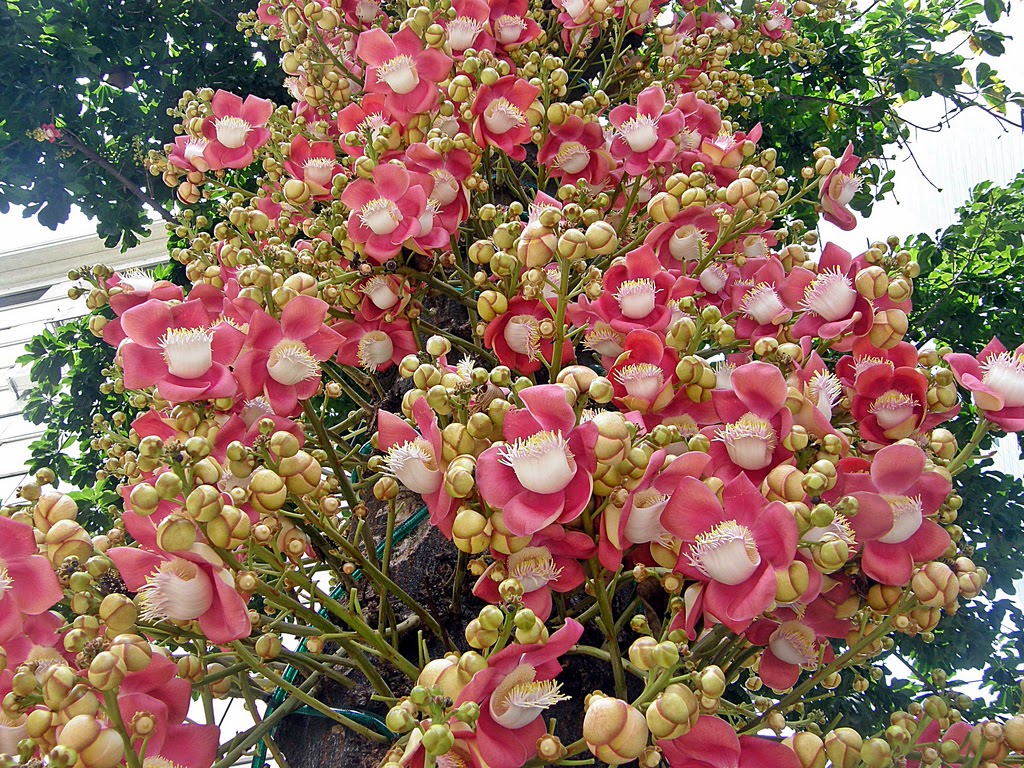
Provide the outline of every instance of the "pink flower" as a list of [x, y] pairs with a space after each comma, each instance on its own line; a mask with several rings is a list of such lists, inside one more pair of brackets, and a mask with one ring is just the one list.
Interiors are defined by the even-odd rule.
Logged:
[[348, 233], [353, 241], [362, 245], [368, 259], [381, 264], [400, 255], [405, 240], [420, 234], [420, 218], [426, 210], [427, 192], [415, 182], [412, 175], [406, 168], [390, 163], [381, 163], [372, 170], [372, 180], [360, 178], [347, 185], [340, 199], [351, 211], [348, 223]]
[[[823, 250], [816, 273], [802, 267], [795, 268], [780, 291], [789, 308], [805, 312], [794, 325], [791, 332], [794, 338], [809, 336], [825, 339], [836, 339], [846, 334], [861, 338], [870, 333], [873, 323], [873, 310], [870, 302], [856, 290], [854, 283], [859, 270], [850, 253], [830, 242]], [[841, 352], [852, 348], [853, 338], [846, 338], [831, 346]]]
[[820, 199], [825, 219], [843, 230], [850, 231], [856, 227], [856, 218], [847, 206], [862, 186], [862, 180], [854, 174], [860, 161], [859, 157], [853, 155], [853, 144], [851, 141], [834, 169], [822, 180], [819, 190]]
[[[146, 758], [157, 756], [181, 768], [208, 768], [215, 761], [219, 739], [219, 729], [214, 725], [201, 725], [185, 722], [191, 700], [191, 683], [177, 676], [178, 668], [174, 662], [155, 652], [144, 669], [127, 674], [118, 689], [118, 708], [124, 723], [131, 723], [136, 713], [145, 712], [155, 719], [155, 729], [145, 742]], [[137, 750], [143, 745], [143, 739], [137, 738], [135, 742]]]
[[332, 179], [343, 170], [337, 161], [334, 141], [319, 141], [311, 143], [304, 136], [295, 136], [291, 141], [288, 160], [284, 161], [284, 168], [293, 178], [305, 181], [314, 197], [321, 198], [329, 198], [331, 194]]
[[438, 206], [435, 216], [449, 233], [454, 233], [458, 226], [469, 217], [469, 197], [463, 184], [473, 172], [472, 158], [466, 150], [456, 149], [443, 154], [422, 143], [412, 144], [406, 151], [405, 162], [410, 171], [429, 175], [434, 182], [428, 197], [428, 207], [432, 201]]
[[732, 289], [732, 304], [740, 314], [735, 321], [737, 336], [755, 341], [761, 338], [777, 336], [781, 326], [787, 324], [794, 313], [782, 300], [780, 289], [786, 282], [786, 274], [782, 262], [773, 254], [766, 259], [747, 263], [750, 267], [760, 263], [758, 268], [744, 270], [744, 282], [734, 282]]
[[489, 0], [489, 16], [493, 35], [497, 44], [505, 51], [510, 51], [528, 43], [540, 36], [542, 30], [536, 22], [528, 16], [528, 0]]
[[662, 513], [662, 525], [683, 541], [676, 569], [684, 575], [704, 583], [703, 610], [735, 632], [741, 632], [774, 602], [777, 587], [776, 572], [786, 570], [795, 558], [799, 532], [793, 514], [780, 502], [768, 502], [746, 476], [741, 474], [725, 484], [722, 502], [703, 482], [691, 477], [683, 477]]
[[636, 106], [621, 104], [610, 111], [609, 118], [614, 134], [610, 148], [612, 155], [623, 162], [623, 168], [628, 175], [636, 176], [648, 171], [653, 164], [670, 162], [678, 149], [673, 139], [682, 130], [684, 122], [682, 114], [674, 108], [665, 113], [666, 99], [663, 89], [658, 86], [652, 86], [639, 93]]
[[492, 604], [500, 604], [502, 600], [494, 575], [496, 571], [506, 578], [514, 578], [524, 587], [523, 604], [534, 612], [541, 621], [547, 621], [552, 611], [552, 592], [565, 593], [573, 591], [584, 583], [585, 576], [581, 562], [596, 554], [597, 549], [589, 535], [581, 531], [566, 530], [560, 526], [551, 526], [533, 537], [528, 546], [509, 555], [496, 555], [496, 561], [487, 568], [474, 585], [473, 592], [475, 596]]
[[719, 427], [708, 427], [703, 431], [712, 441], [710, 452], [713, 460], [712, 473], [725, 480], [745, 473], [753, 482], [761, 482], [772, 468], [789, 458], [792, 454], [782, 444], [792, 428], [792, 416], [786, 405], [788, 387], [782, 374], [775, 366], [761, 362], [751, 362], [732, 369], [729, 379], [731, 389], [716, 389], [712, 394], [712, 403], [723, 425]]
[[40, 554], [32, 526], [0, 516], [0, 585], [4, 585], [0, 592], [0, 644], [7, 638], [22, 634], [22, 616], [35, 616], [46, 612], [63, 598], [63, 591], [48, 559]]
[[769, 688], [779, 691], [787, 689], [796, 683], [802, 670], [814, 671], [834, 660], [834, 653], [828, 642], [828, 638], [846, 638], [851, 625], [851, 621], [836, 618], [836, 608], [832, 603], [820, 598], [798, 611], [791, 608], [780, 608], [773, 612], [772, 618], [759, 620], [747, 632], [747, 637], [752, 644], [765, 647], [758, 669], [758, 675]]
[[732, 726], [717, 717], [703, 715], [689, 732], [674, 740], [658, 742], [669, 768], [800, 768], [801, 764], [794, 752], [787, 747], [772, 740], [755, 736], [738, 737]]
[[863, 544], [861, 556], [861, 567], [865, 574], [880, 583], [901, 586], [910, 581], [915, 563], [932, 561], [942, 556], [951, 542], [946, 530], [929, 518], [936, 513], [950, 493], [951, 483], [936, 471], [925, 471], [926, 455], [918, 446], [902, 442], [880, 449], [870, 462], [857, 458], [843, 459], [838, 465], [840, 472], [839, 488], [841, 493], [852, 495], [859, 501], [860, 511], [854, 520], [866, 512], [881, 518], [883, 513], [871, 511], [873, 505], [890, 507], [893, 523], [888, 532]]
[[674, 386], [679, 383], [675, 370], [679, 354], [670, 347], [666, 347], [658, 334], [645, 330], [635, 330], [626, 334], [623, 352], [608, 371], [608, 377], [613, 383], [616, 403], [623, 412], [636, 411], [642, 414], [653, 414], [664, 410], [676, 396]]
[[174, 146], [168, 158], [170, 164], [187, 172], [197, 171], [204, 173], [210, 170], [220, 170], [219, 164], [215, 160], [213, 167], [206, 155], [206, 149], [212, 144], [207, 138], [186, 135], [175, 137]]
[[307, 400], [315, 394], [320, 384], [320, 363], [334, 356], [342, 340], [340, 334], [323, 324], [329, 306], [322, 300], [301, 294], [285, 305], [279, 322], [258, 308], [250, 318], [245, 350], [234, 364], [235, 375], [246, 397], [251, 399], [264, 394], [276, 414], [286, 417], [294, 415], [301, 400]]
[[603, 277], [603, 293], [594, 303], [582, 296], [570, 315], [573, 324], [581, 327], [588, 324], [586, 318], [590, 317], [604, 321], [612, 328], [621, 333], [644, 329], [655, 332], [664, 332], [672, 318], [671, 300], [680, 298], [676, 290], [676, 279], [664, 269], [650, 246], [643, 245], [627, 254], [624, 260], [608, 268]]
[[786, 15], [786, 9], [783, 3], [776, 0], [766, 9], [762, 9], [764, 16], [763, 20], [760, 25], [760, 29], [765, 36], [773, 40], [778, 40], [782, 38], [785, 32], [792, 28], [793, 24], [793, 20]]
[[241, 330], [213, 314], [198, 300], [189, 300], [179, 304], [171, 304], [153, 298], [129, 309], [121, 317], [121, 326], [127, 338], [120, 344], [117, 355], [123, 370], [125, 388], [142, 389], [155, 385], [161, 397], [170, 402], [178, 403], [235, 396], [237, 383], [228, 368], [235, 361], [245, 337]]
[[1024, 344], [1010, 352], [998, 339], [994, 337], [976, 358], [963, 353], [952, 353], [945, 357], [958, 383], [972, 393], [974, 403], [983, 413], [986, 418], [1007, 432], [1016, 432], [1024, 430]]
[[203, 119], [202, 132], [209, 144], [203, 150], [203, 157], [212, 169], [230, 168], [235, 169], [244, 168], [253, 162], [255, 150], [264, 145], [270, 138], [270, 131], [265, 127], [273, 113], [273, 102], [251, 95], [247, 96], [244, 102], [240, 96], [218, 89], [211, 102], [212, 115]]
[[[488, 323], [484, 335], [484, 343], [487, 348], [494, 350], [500, 362], [515, 371], [525, 375], [529, 375], [541, 369], [542, 360], [550, 364], [554, 353], [553, 339], [540, 337], [540, 322], [551, 319], [552, 313], [539, 302], [516, 297], [509, 301], [508, 310]], [[573, 359], [573, 345], [567, 342], [563, 344], [561, 365], [565, 365]]]
[[[340, 134], [340, 146], [342, 151], [349, 156], [357, 157], [365, 155], [365, 147], [382, 135], [381, 130], [386, 127], [391, 128], [394, 136], [400, 137], [402, 132], [402, 123], [391, 115], [386, 105], [385, 95], [372, 93], [364, 96], [360, 102], [351, 102], [338, 113], [337, 123]], [[355, 132], [359, 137], [358, 143], [354, 145], [347, 144], [347, 134]]]
[[103, 338], [109, 345], [117, 347], [125, 337], [119, 317], [127, 310], [152, 298], [167, 302], [172, 301], [183, 301], [184, 295], [181, 287], [165, 280], [154, 280], [150, 274], [140, 269], [129, 269], [121, 273], [116, 273], [104, 282], [104, 286], [110, 295], [109, 304], [116, 317], [103, 327]]
[[538, 162], [544, 166], [550, 168], [549, 176], [572, 184], [582, 179], [592, 186], [600, 187], [608, 177], [614, 161], [606, 147], [606, 139], [600, 124], [596, 121], [586, 122], [577, 115], [569, 115], [561, 125], [550, 124], [547, 137], [538, 154]]
[[186, 621], [197, 620], [203, 635], [213, 644], [224, 644], [250, 635], [251, 627], [246, 602], [236, 589], [232, 572], [209, 546], [197, 542], [187, 551], [168, 554], [156, 549], [155, 538], [151, 541], [139, 541], [146, 548], [116, 547], [107, 552], [130, 591], [142, 594], [142, 617], [147, 621]]
[[894, 369], [884, 364], [877, 364], [869, 367], [857, 376], [851, 406], [851, 413], [857, 423], [861, 436], [874, 443], [884, 445], [915, 435], [926, 427], [926, 420], [937, 423], [945, 418], [950, 417], [948, 413], [929, 415], [927, 405], [928, 378], [916, 368], [903, 367]]
[[478, 490], [484, 502], [503, 511], [504, 524], [515, 536], [529, 536], [554, 523], [564, 524], [575, 520], [590, 501], [596, 460], [593, 451], [597, 436], [596, 426], [590, 421], [577, 426], [575, 413], [566, 400], [564, 391], [558, 384], [527, 387], [519, 394], [526, 407], [512, 410], [506, 415], [503, 427], [504, 443], [491, 446], [480, 455], [476, 468]]
[[[762, 133], [762, 128], [759, 122], [748, 134], [741, 131], [734, 133], [723, 131], [712, 137], [704, 138], [701, 144], [701, 151], [708, 156], [713, 164], [722, 168], [731, 170], [739, 167], [743, 159], [742, 148], [746, 141], [756, 142], [760, 140]], [[734, 176], [734, 172], [726, 176]]]
[[356, 321], [344, 320], [337, 323], [332, 327], [344, 337], [338, 350], [337, 361], [342, 364], [361, 368], [370, 372], [382, 371], [399, 364], [406, 355], [415, 354], [417, 350], [416, 342], [409, 321], [403, 318], [397, 318], [392, 322], [386, 322], [382, 317], [376, 320], [366, 320]]
[[[713, 214], [714, 208], [705, 208], [698, 206], [692, 206], [683, 210], [669, 221], [656, 225], [645, 238], [644, 244], [653, 248], [663, 266], [675, 276], [684, 276], [703, 258], [718, 235], [720, 226], [718, 218]], [[719, 291], [708, 291], [714, 293]]]
[[794, 416], [794, 422], [806, 429], [809, 434], [822, 438], [826, 435], [835, 435], [842, 442], [844, 455], [849, 449], [849, 441], [845, 434], [838, 432], [832, 424], [835, 410], [842, 400], [844, 393], [843, 385], [839, 378], [831, 372], [817, 352], [812, 352], [807, 358], [803, 366], [795, 372], [794, 377], [803, 396], [800, 409]]
[[[557, 659], [577, 643], [583, 632], [583, 626], [569, 617], [563, 627], [551, 635], [547, 643], [526, 645], [512, 644], [487, 659], [487, 668], [478, 671], [462, 691], [456, 703], [475, 702], [480, 705], [480, 715], [476, 725], [476, 745], [486, 764], [492, 768], [519, 768], [536, 754], [536, 742], [546, 731], [541, 713], [566, 698], [555, 679], [563, 668]], [[526, 695], [512, 697], [512, 691], [518, 686]]]
[[62, 132], [52, 123], [45, 124], [42, 124], [39, 129], [43, 140], [47, 141], [50, 143], [56, 143], [62, 136]]
[[466, 49], [494, 51], [497, 44], [491, 32], [489, 21], [490, 11], [488, 3], [483, 0], [454, 0], [452, 7], [456, 14], [454, 19], [442, 18], [449, 47], [456, 58], [462, 58]]
[[423, 42], [411, 28], [404, 28], [392, 36], [378, 27], [360, 33], [356, 45], [356, 56], [366, 64], [365, 87], [366, 93], [381, 93], [390, 113], [405, 122], [415, 115], [430, 111], [438, 104], [440, 94], [438, 84], [449, 76], [453, 60], [437, 49], [424, 47]]
[[398, 416], [385, 411], [378, 412], [378, 448], [387, 454], [384, 461], [385, 473], [395, 478], [408, 489], [421, 496], [429, 511], [432, 524], [441, 530], [448, 539], [452, 539], [452, 528], [456, 504], [444, 487], [444, 475], [447, 465], [443, 458], [443, 445], [436, 415], [424, 399], [420, 398], [413, 404], [413, 413], [419, 433]]
[[493, 85], [480, 85], [471, 107], [473, 134], [475, 140], [481, 147], [492, 146], [502, 151], [514, 160], [523, 161], [527, 155], [524, 145], [532, 141], [532, 132], [526, 114], [540, 93], [540, 89], [532, 85], [526, 80], [513, 75], [508, 75], [498, 79]]
[[630, 493], [624, 506], [620, 510], [613, 505], [607, 506], [602, 514], [602, 529], [599, 544], [599, 555], [602, 565], [611, 572], [617, 571], [621, 564], [625, 553], [631, 546], [639, 544], [659, 544], [669, 536], [661, 517], [682, 477], [700, 478], [711, 459], [706, 453], [690, 451], [672, 459], [664, 449], [655, 452], [651, 457], [644, 475]]

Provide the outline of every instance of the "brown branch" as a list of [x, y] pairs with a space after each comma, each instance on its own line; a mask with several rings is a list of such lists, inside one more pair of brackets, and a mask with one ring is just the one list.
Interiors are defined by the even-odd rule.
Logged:
[[165, 221], [176, 222], [174, 215], [152, 196], [135, 184], [108, 160], [89, 147], [67, 129], [61, 128], [61, 141], [83, 155], [88, 159], [95, 163], [118, 182], [124, 189], [146, 205], [158, 212]]

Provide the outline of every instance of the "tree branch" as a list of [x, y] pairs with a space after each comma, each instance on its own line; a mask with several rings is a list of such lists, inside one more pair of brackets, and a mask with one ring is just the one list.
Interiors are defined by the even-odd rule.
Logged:
[[135, 184], [108, 160], [86, 145], [66, 128], [61, 128], [61, 141], [83, 155], [88, 159], [95, 163], [118, 182], [121, 186], [144, 204], [158, 212], [165, 221], [172, 222], [176, 221], [175, 216], [158, 201], [139, 186]]

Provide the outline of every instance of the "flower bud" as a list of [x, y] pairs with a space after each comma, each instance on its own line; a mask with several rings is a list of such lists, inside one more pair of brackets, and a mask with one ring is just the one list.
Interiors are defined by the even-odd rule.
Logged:
[[654, 651], [659, 643], [656, 638], [649, 636], [641, 636], [634, 641], [630, 646], [628, 650], [628, 655], [631, 662], [639, 669], [643, 671], [649, 671], [658, 666], [654, 658]]
[[936, 608], [940, 608], [952, 602], [959, 595], [959, 583], [956, 575], [950, 567], [939, 561], [934, 561], [926, 564], [915, 573], [911, 582], [911, 587], [916, 598], [925, 606]]
[[116, 655], [108, 651], [103, 651], [95, 656], [89, 666], [88, 677], [91, 684], [101, 691], [107, 691], [115, 689], [121, 682], [127, 674], [127, 669], [123, 661]]
[[58, 744], [65, 746], [80, 752], [94, 743], [100, 734], [100, 724], [95, 718], [88, 715], [77, 715], [64, 725], [57, 737]]
[[436, 756], [446, 754], [454, 745], [455, 740], [450, 728], [446, 725], [438, 724], [433, 724], [424, 733], [422, 739], [422, 744], [427, 753]]
[[152, 647], [143, 637], [133, 634], [119, 634], [113, 638], [108, 651], [120, 658], [129, 672], [135, 672], [144, 669], [149, 663], [153, 652]]
[[203, 485], [196, 487], [185, 499], [185, 509], [192, 518], [200, 522], [208, 522], [219, 515], [224, 505], [223, 498], [218, 488], [213, 485]]
[[213, 546], [229, 549], [242, 543], [248, 538], [252, 525], [249, 516], [234, 506], [225, 505], [219, 517], [207, 524], [205, 530], [207, 538]]
[[801, 731], [786, 739], [783, 743], [795, 753], [802, 768], [825, 768], [827, 760], [824, 744], [821, 738], [812, 733]]
[[268, 468], [261, 468], [252, 473], [249, 480], [250, 502], [257, 511], [266, 514], [280, 510], [284, 505], [287, 495], [287, 490], [285, 482], [278, 474]]
[[457, 666], [457, 662], [450, 658], [445, 658], [432, 660], [426, 664], [417, 679], [417, 684], [429, 689], [437, 687], [449, 699], [456, 700], [464, 687], [472, 677]]
[[863, 744], [863, 740], [859, 733], [850, 728], [842, 727], [831, 731], [825, 739], [825, 753], [835, 768], [856, 768], [860, 763], [860, 754]]
[[1019, 714], [1006, 721], [1003, 725], [1003, 735], [1006, 745], [1013, 751], [1019, 753], [1024, 753], [1024, 715]]
[[891, 760], [892, 751], [889, 745], [885, 740], [878, 738], [872, 738], [865, 742], [861, 750], [861, 759], [864, 765], [868, 768], [882, 768], [889, 765]]
[[802, 484], [804, 474], [797, 468], [791, 465], [779, 465], [771, 470], [762, 484], [762, 491], [769, 501], [797, 502], [803, 500], [806, 494]]
[[175, 512], [164, 519], [157, 528], [157, 545], [166, 552], [176, 552], [188, 550], [195, 544], [197, 533], [195, 524], [192, 520]]
[[44, 539], [47, 549], [47, 555], [53, 566], [59, 566], [67, 557], [75, 557], [81, 562], [86, 561], [93, 553], [92, 541], [87, 532], [76, 522], [70, 519], [61, 519], [54, 523], [46, 533]]
[[719, 698], [724, 694], [726, 687], [726, 678], [724, 673], [721, 668], [716, 665], [710, 665], [701, 671], [699, 680], [701, 693], [705, 696], [715, 699]]
[[785, 571], [778, 570], [775, 572], [777, 589], [776, 600], [783, 604], [795, 603], [806, 593], [810, 580], [808, 568], [805, 562], [801, 560], [794, 560]]
[[81, 762], [88, 768], [114, 768], [119, 765], [124, 755], [124, 744], [120, 735], [114, 729], [107, 729], [100, 732], [96, 739], [86, 749], [78, 751]]
[[901, 341], [909, 326], [907, 315], [900, 309], [888, 309], [875, 314], [872, 328], [869, 334], [869, 339], [874, 346], [883, 350], [893, 348]]
[[124, 632], [133, 627], [137, 619], [137, 609], [135, 605], [127, 596], [117, 593], [112, 593], [104, 597], [100, 604], [99, 617], [106, 625], [108, 629], [116, 633]]
[[70, 496], [56, 491], [49, 491], [41, 495], [33, 508], [33, 519], [34, 527], [45, 533], [57, 522], [61, 520], [75, 520], [77, 513], [77, 504]]
[[639, 711], [623, 700], [593, 693], [589, 700], [583, 724], [583, 737], [589, 749], [598, 759], [610, 765], [622, 765], [638, 758], [641, 753], [647, 747], [649, 732], [646, 721]]
[[488, 648], [498, 641], [499, 634], [497, 630], [489, 630], [483, 627], [478, 619], [473, 619], [467, 625], [465, 631], [465, 636], [468, 643], [472, 648], [481, 649]]
[[646, 722], [651, 733], [657, 740], [672, 740], [689, 732], [696, 723], [699, 716], [699, 702], [691, 689], [684, 685], [675, 683], [669, 685], [651, 704], [646, 713]]
[[601, 220], [595, 222], [588, 227], [586, 231], [586, 240], [589, 248], [596, 255], [607, 255], [613, 253], [618, 246], [618, 238], [614, 227], [607, 222]]

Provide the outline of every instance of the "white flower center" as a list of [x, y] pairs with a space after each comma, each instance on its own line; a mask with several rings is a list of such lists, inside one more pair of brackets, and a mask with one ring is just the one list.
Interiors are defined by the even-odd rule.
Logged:
[[421, 236], [429, 233], [433, 230], [435, 219], [440, 209], [440, 205], [436, 199], [430, 197], [427, 202], [423, 212], [418, 219], [420, 226], [420, 230]]
[[519, 354], [525, 355], [531, 360], [536, 360], [540, 355], [540, 340], [539, 323], [536, 318], [531, 315], [517, 315], [512, 317], [506, 325], [503, 334], [504, 340], [513, 351]]
[[815, 632], [800, 621], [788, 621], [781, 624], [770, 637], [769, 646], [773, 654], [782, 662], [806, 668], [816, 668], [818, 663], [818, 657]]
[[483, 116], [484, 123], [489, 132], [498, 135], [503, 134], [526, 123], [525, 115], [520, 109], [505, 98], [501, 97], [493, 101], [484, 109]]
[[743, 241], [743, 249], [744, 255], [748, 258], [757, 258], [765, 256], [768, 252], [767, 244], [764, 238], [759, 235], [749, 235]]
[[817, 371], [806, 386], [806, 396], [829, 421], [831, 421], [834, 407], [840, 400], [842, 396], [842, 384], [836, 376], [827, 371]]
[[650, 402], [654, 401], [663, 388], [664, 382], [663, 371], [660, 366], [650, 363], [641, 363], [624, 366], [615, 373], [615, 379], [625, 387], [627, 395]]
[[800, 537], [806, 543], [825, 543], [831, 541], [842, 541], [851, 550], [856, 544], [856, 538], [848, 519], [844, 515], [836, 513], [832, 521], [827, 526], [811, 528]]
[[774, 287], [767, 283], [760, 283], [744, 295], [740, 305], [740, 311], [760, 325], [768, 325], [777, 317], [785, 313], [786, 309]]
[[700, 534], [690, 547], [689, 557], [692, 565], [711, 580], [728, 585], [735, 585], [743, 583], [755, 572], [761, 561], [756, 543], [749, 529], [732, 519], [719, 524], [706, 533]]
[[695, 261], [700, 259], [706, 245], [704, 232], [692, 225], [685, 225], [676, 230], [672, 235], [668, 244], [668, 251], [674, 259], [682, 262]]
[[163, 338], [159, 341], [170, 374], [185, 379], [192, 379], [203, 375], [213, 366], [212, 345], [213, 335], [212, 330], [204, 328], [181, 328], [179, 329], [169, 329]]
[[875, 365], [883, 364], [888, 366], [891, 370], [895, 369], [894, 363], [884, 358], [871, 356], [856, 357], [854, 363], [854, 370], [855, 378], [867, 370]]
[[830, 322], [847, 317], [853, 309], [857, 298], [857, 293], [850, 278], [840, 272], [838, 266], [817, 275], [811, 284], [806, 287], [801, 308], [814, 313]]
[[499, 17], [494, 23], [494, 34], [497, 41], [503, 45], [509, 45], [518, 41], [526, 27], [526, 23], [522, 16], [505, 14]]
[[623, 352], [624, 335], [616, 331], [606, 324], [598, 322], [591, 330], [586, 333], [584, 338], [585, 346], [603, 357], [615, 358]]
[[[193, 164], [196, 159], [205, 160], [204, 151], [210, 142], [204, 138], [191, 137], [186, 140], [183, 152], [183, 157], [188, 162]], [[218, 128], [218, 139], [220, 139], [220, 133]], [[221, 141], [222, 145], [225, 142]]]
[[563, 143], [553, 161], [554, 165], [567, 173], [572, 174], [578, 173], [584, 170], [587, 166], [590, 160], [590, 152], [582, 143], [573, 141]]
[[477, 37], [483, 29], [483, 23], [470, 17], [459, 16], [448, 24], [447, 31], [448, 42], [453, 51], [463, 51], [472, 46]]
[[635, 116], [624, 122], [616, 131], [633, 152], [640, 153], [650, 150], [658, 141], [658, 123], [661, 116], [651, 116], [639, 113]]
[[403, 219], [403, 215], [395, 202], [383, 197], [378, 197], [365, 204], [360, 210], [360, 218], [363, 225], [369, 228], [376, 235], [386, 235], [392, 233], [399, 225]]
[[895, 390], [889, 390], [874, 400], [868, 411], [875, 416], [878, 424], [884, 430], [890, 429], [902, 424], [913, 416], [917, 402], [915, 398]]
[[715, 390], [732, 391], [732, 386], [731, 377], [737, 366], [726, 361], [721, 361], [712, 366], [716, 376]]
[[716, 264], [710, 264], [701, 271], [699, 279], [700, 284], [704, 291], [710, 294], [718, 294], [725, 286], [728, 279], [728, 275], [725, 269]]
[[261, 395], [251, 400], [245, 401], [239, 415], [248, 430], [251, 428], [261, 419], [265, 417], [274, 415], [273, 409], [266, 397]]
[[618, 301], [622, 315], [630, 319], [639, 319], [647, 316], [654, 310], [657, 291], [654, 280], [649, 278], [641, 278], [630, 280], [625, 280], [619, 286], [619, 290], [614, 296]]
[[378, 82], [385, 83], [395, 94], [404, 95], [413, 91], [419, 83], [419, 78], [414, 61], [407, 55], [403, 54], [383, 63], [377, 70], [377, 76]]
[[370, 22], [380, 13], [380, 4], [374, 0], [360, 0], [356, 3], [355, 10], [356, 15], [360, 22], [366, 23]]
[[246, 139], [253, 126], [241, 117], [228, 116], [216, 119], [214, 123], [218, 142], [228, 149], [236, 149], [245, 145]]
[[385, 310], [389, 309], [399, 302], [399, 297], [393, 281], [385, 277], [377, 275], [370, 278], [362, 287], [363, 292], [378, 309]]
[[661, 515], [669, 500], [669, 496], [660, 493], [654, 487], [635, 493], [633, 500], [633, 505], [625, 526], [625, 536], [628, 541], [635, 543], [646, 543], [662, 539], [667, 533], [661, 523]]
[[357, 127], [357, 133], [366, 138], [367, 143], [371, 143], [379, 134], [380, 130], [389, 125], [388, 121], [384, 117], [382, 113], [378, 112], [367, 115]]
[[458, 195], [460, 184], [452, 173], [444, 169], [436, 169], [430, 172], [434, 180], [434, 187], [430, 196], [443, 208], [455, 201]]
[[988, 359], [982, 366], [984, 372], [982, 382], [1003, 397], [1005, 407], [1019, 407], [1024, 406], [1024, 356], [1005, 351]]
[[138, 591], [143, 605], [142, 618], [147, 621], [160, 621], [164, 620], [189, 621], [198, 618], [211, 607], [213, 600], [213, 586], [208, 575], [192, 562], [176, 557], [161, 564], [158, 569], [147, 577], [146, 582]]
[[333, 177], [336, 164], [335, 160], [331, 158], [321, 157], [315, 157], [307, 160], [303, 165], [303, 169], [306, 180], [322, 187], [329, 186]]
[[777, 10], [770, 11], [770, 16], [764, 21], [765, 28], [769, 31], [775, 31], [785, 23], [786, 16]]
[[440, 487], [443, 478], [436, 459], [433, 448], [427, 441], [421, 438], [391, 447], [384, 460], [385, 466], [384, 473], [394, 477], [410, 490], [421, 495], [433, 493]]
[[390, 337], [381, 330], [366, 333], [358, 342], [357, 355], [360, 366], [366, 370], [375, 371], [381, 365], [391, 360], [394, 353], [394, 346]]
[[558, 579], [563, 569], [556, 566], [549, 550], [545, 547], [527, 547], [522, 550], [509, 556], [507, 563], [507, 572], [509, 577], [514, 578], [521, 583], [526, 593], [535, 591]]
[[500, 449], [499, 461], [512, 468], [518, 480], [527, 490], [540, 494], [550, 494], [560, 492], [569, 484], [576, 472], [576, 462], [560, 432], [542, 431], [526, 438], [520, 438]]
[[319, 375], [320, 366], [303, 342], [296, 340], [284, 339], [276, 344], [270, 351], [267, 367], [269, 376], [281, 385], [295, 385]]
[[862, 178], [849, 174], [837, 173], [833, 178], [828, 187], [827, 194], [838, 206], [845, 206], [850, 203], [854, 196], [862, 186]]
[[122, 288], [126, 287], [135, 292], [148, 292], [152, 290], [155, 284], [155, 281], [150, 273], [138, 267], [128, 269], [122, 273], [118, 273]]
[[905, 542], [919, 530], [923, 521], [923, 510], [921, 498], [901, 495], [891, 495], [883, 494], [882, 496], [889, 504], [893, 512], [894, 518], [893, 526], [887, 534], [879, 539], [882, 543], [891, 544], [899, 544]]
[[535, 681], [536, 672], [534, 667], [528, 664], [521, 664], [505, 677], [492, 693], [489, 706], [491, 717], [502, 727], [513, 730], [521, 728], [531, 723], [545, 710], [557, 703], [571, 698], [560, 692], [560, 683], [554, 680], [544, 681]]
[[734, 464], [746, 470], [759, 470], [769, 466], [777, 443], [777, 437], [775, 431], [769, 422], [748, 411], [735, 422], [724, 426], [716, 432], [716, 438], [725, 443], [730, 458]]
[[9, 590], [13, 583], [13, 579], [9, 573], [6, 565], [2, 559], [0, 559], [0, 599]]

